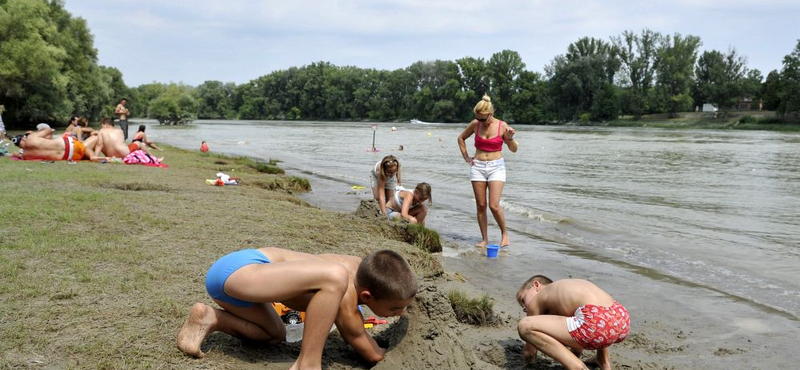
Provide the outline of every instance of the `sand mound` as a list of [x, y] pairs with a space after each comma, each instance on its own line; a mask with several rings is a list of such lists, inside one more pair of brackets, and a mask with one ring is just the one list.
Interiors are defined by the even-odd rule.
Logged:
[[412, 369], [499, 369], [499, 367], [484, 362], [477, 357], [473, 349], [469, 348], [461, 339], [457, 330], [459, 325], [456, 321], [454, 312], [447, 297], [439, 291], [436, 286], [429, 282], [425, 282], [421, 286], [414, 303], [409, 309], [407, 315], [378, 336], [379, 342], [389, 342], [389, 351], [384, 360], [373, 368], [377, 370]]

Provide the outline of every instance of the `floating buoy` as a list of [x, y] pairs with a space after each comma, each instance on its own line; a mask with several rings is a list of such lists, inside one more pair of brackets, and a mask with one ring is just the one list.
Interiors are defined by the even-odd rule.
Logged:
[[432, 135], [432, 133], [431, 132], [427, 132], [426, 136], [431, 137]]
[[202, 141], [200, 149], [201, 152], [205, 153], [209, 151], [209, 149], [208, 144], [204, 141]]

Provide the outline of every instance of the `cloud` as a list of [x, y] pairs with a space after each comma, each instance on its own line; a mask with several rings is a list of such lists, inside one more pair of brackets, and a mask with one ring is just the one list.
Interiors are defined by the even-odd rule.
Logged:
[[[798, 14], [799, 6], [788, 0], [678, 1], [665, 3], [637, 0], [622, 2], [594, 0], [497, 0], [493, 1], [457, 0], [332, 0], [328, 1], [182, 0], [71, 0], [64, 4], [74, 15], [84, 17], [93, 33], [101, 64], [119, 67], [129, 84], [173, 80], [197, 84], [218, 74], [217, 79], [244, 82], [275, 70], [321, 61], [367, 68], [390, 69], [401, 68], [421, 60], [453, 60], [467, 56], [486, 58], [503, 49], [517, 50], [530, 70], [539, 71], [557, 55], [565, 52], [568, 45], [581, 37], [588, 36], [607, 40], [627, 29], [637, 33], [646, 28], [666, 34], [680, 33], [701, 36], [705, 47], [726, 50], [730, 44], [752, 61], [776, 60], [772, 66], [756, 66], [763, 70], [778, 67], [781, 58], [792, 49], [799, 30], [791, 15]], [[790, 30], [779, 32], [774, 30], [776, 24], [785, 24]]]

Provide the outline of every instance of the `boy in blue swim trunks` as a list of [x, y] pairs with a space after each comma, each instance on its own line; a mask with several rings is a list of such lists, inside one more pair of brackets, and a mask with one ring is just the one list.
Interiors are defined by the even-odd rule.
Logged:
[[237, 337], [277, 344], [285, 340], [286, 328], [270, 303], [280, 302], [294, 309], [307, 312], [300, 354], [290, 369], [321, 369], [323, 348], [331, 326], [335, 324], [341, 335], [365, 360], [375, 364], [383, 359], [386, 349], [380, 347], [364, 328], [358, 305], [365, 304], [378, 316], [385, 317], [402, 315], [417, 293], [417, 281], [414, 271], [405, 259], [397, 252], [386, 250], [374, 252], [362, 259], [354, 256], [331, 254], [314, 255], [277, 248], [267, 247], [234, 252], [223, 257], [212, 265], [207, 275], [206, 284], [208, 292], [222, 310], [198, 302], [193, 306], [178, 336], [177, 345], [182, 352], [195, 357], [204, 357], [201, 346], [205, 338], [212, 332], [221, 331]]

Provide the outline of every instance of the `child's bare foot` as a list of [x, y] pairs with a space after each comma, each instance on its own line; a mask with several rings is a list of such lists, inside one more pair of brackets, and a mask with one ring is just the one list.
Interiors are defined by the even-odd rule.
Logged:
[[479, 248], [485, 248], [488, 243], [488, 241], [486, 240], [482, 240], [482, 241], [476, 244], [475, 246]]
[[604, 356], [597, 356], [597, 355], [585, 361], [585, 363], [598, 366], [601, 370], [611, 370], [611, 365], [609, 357], [604, 359]]
[[165, 158], [166, 157], [161, 157], [157, 158], [159, 162], [163, 162]]
[[505, 247], [509, 245], [510, 244], [509, 241], [508, 236], [509, 235], [505, 234], [503, 235], [502, 236], [501, 245], [499, 246], [504, 247]]
[[215, 315], [212, 308], [201, 303], [196, 303], [191, 309], [186, 320], [179, 333], [177, 341], [177, 347], [183, 352], [194, 357], [201, 358], [205, 355], [201, 350], [201, 344], [209, 333], [212, 326], [216, 319]]

